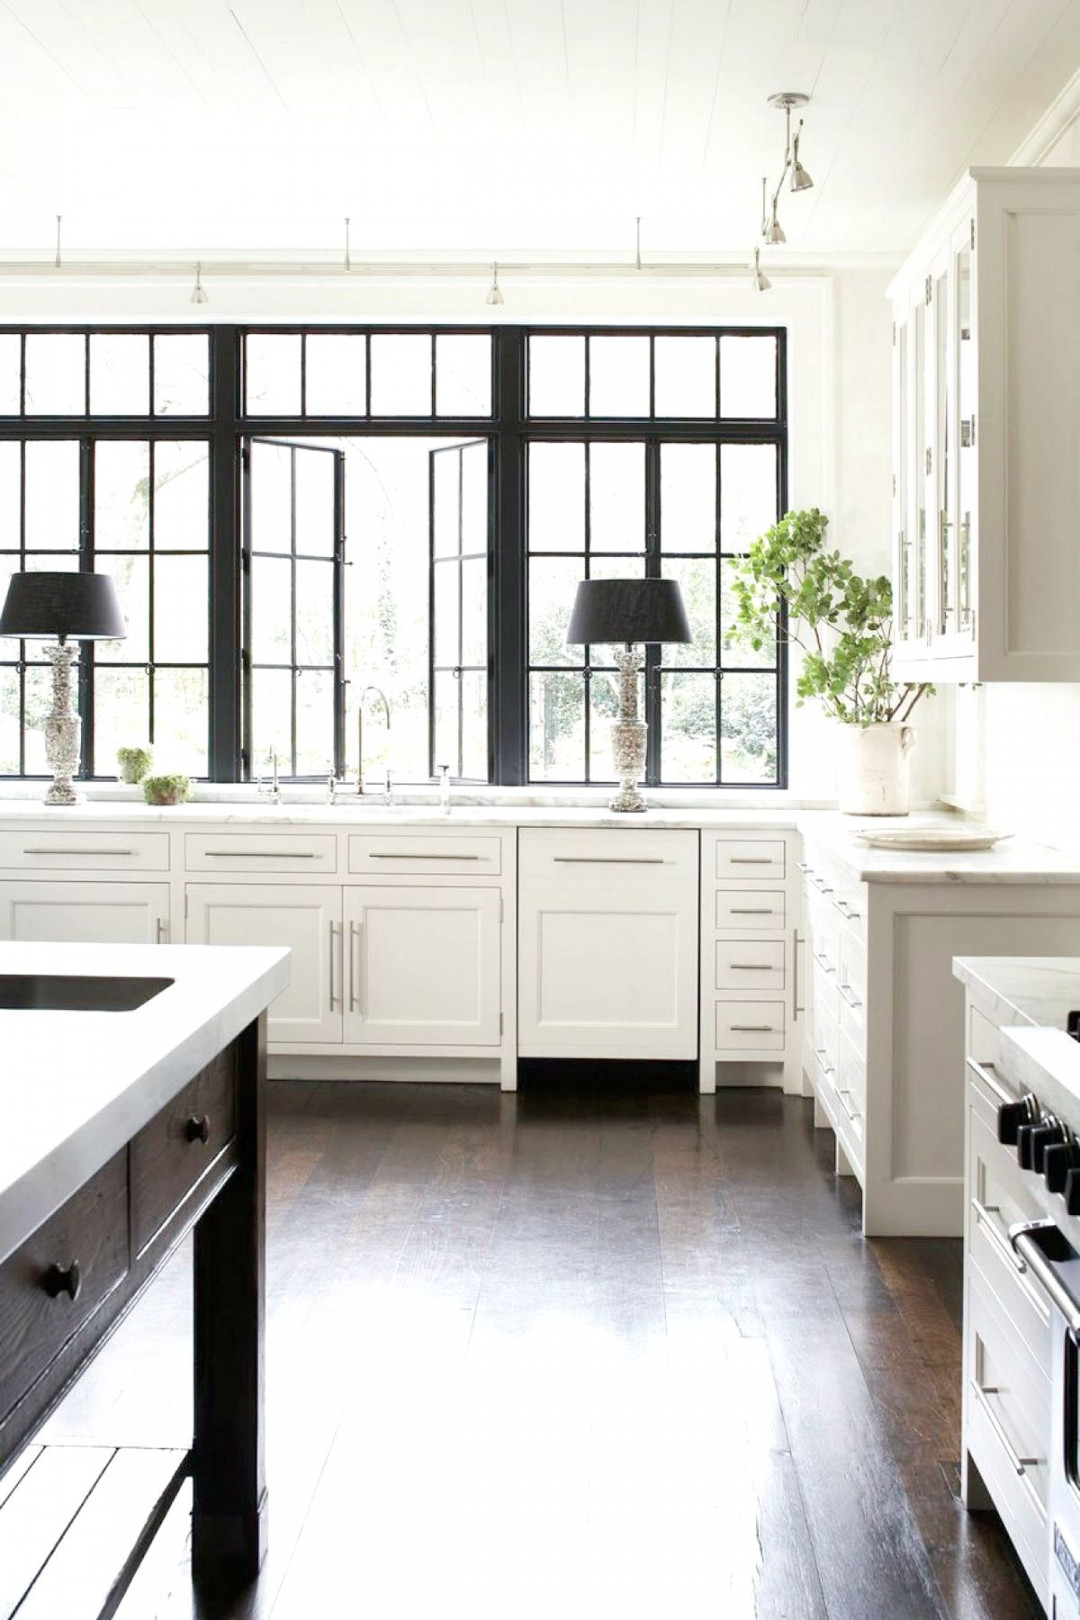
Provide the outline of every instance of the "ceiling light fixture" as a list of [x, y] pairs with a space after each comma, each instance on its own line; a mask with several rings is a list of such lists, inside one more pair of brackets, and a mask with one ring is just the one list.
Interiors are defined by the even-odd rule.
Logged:
[[[768, 97], [769, 105], [785, 113], [785, 144], [783, 164], [770, 204], [768, 198], [768, 178], [763, 176], [760, 232], [761, 240], [768, 246], [784, 245], [787, 239], [778, 216], [779, 199], [786, 180], [790, 177], [790, 191], [797, 193], [810, 189], [814, 181], [799, 159], [799, 146], [803, 125], [801, 118], [793, 137], [791, 125], [791, 109], [806, 106], [811, 98], [807, 94], [799, 92], [781, 92]], [[755, 247], [753, 283], [757, 291], [766, 291], [772, 284], [760, 269], [759, 250]]]
[[191, 304], [201, 305], [209, 302], [208, 295], [202, 283], [201, 268], [201, 263], [197, 263], [194, 286], [190, 298]]
[[492, 283], [486, 297], [486, 303], [490, 306], [502, 306], [505, 301], [499, 283], [498, 262], [492, 265], [493, 273]]

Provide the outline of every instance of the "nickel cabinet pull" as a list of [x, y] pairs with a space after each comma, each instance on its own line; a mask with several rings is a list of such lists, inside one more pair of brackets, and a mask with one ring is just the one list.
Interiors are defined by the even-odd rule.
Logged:
[[120, 857], [133, 856], [138, 852], [132, 848], [104, 849], [63, 847], [57, 846], [24, 847], [23, 854], [29, 856], [44, 856], [49, 855], [86, 857], [91, 856], [103, 856]]
[[774, 1026], [764, 1025], [731, 1024], [730, 1029], [735, 1032], [774, 1033], [779, 1031], [774, 1030]]
[[745, 865], [771, 865], [775, 864], [773, 858], [769, 857], [737, 857], [733, 856], [729, 858], [729, 864], [734, 865], [738, 864]]
[[155, 926], [156, 938], [156, 943], [160, 945], [167, 942], [168, 938], [168, 921], [162, 917], [157, 917]]
[[412, 851], [390, 852], [370, 851], [369, 858], [375, 860], [433, 860], [456, 861], [477, 861], [481, 859], [480, 855], [473, 853], [418, 852]]
[[335, 921], [331, 920], [329, 925], [330, 939], [329, 982], [329, 1004], [331, 1012], [335, 1011], [340, 1004], [340, 997], [335, 995], [335, 960], [337, 953], [339, 926]]
[[972, 1390], [995, 1436], [1004, 1450], [1011, 1465], [1018, 1475], [1024, 1475], [1028, 1468], [1039, 1466], [1042, 1459], [1036, 1457], [1021, 1457], [1010, 1442], [999, 1419], [990, 1406], [989, 1397], [1001, 1393], [998, 1388], [991, 1386], [983, 1386], [972, 1379]]
[[764, 972], [777, 971], [771, 963], [738, 963], [734, 962], [728, 965], [731, 971], [751, 971]]
[[311, 851], [237, 850], [220, 850], [208, 849], [203, 852], [206, 857], [238, 859], [317, 859], [316, 853]]
[[991, 1092], [998, 1102], [1011, 1105], [1019, 1100], [1005, 1089], [996, 1078], [993, 1064], [980, 1062], [970, 1057], [967, 1060], [967, 1066], [971, 1071]]
[[571, 864], [622, 864], [651, 865], [664, 864], [663, 857], [608, 857], [568, 856], [553, 856], [554, 863]]
[[766, 907], [729, 907], [731, 915], [764, 915], [769, 916], [778, 914], [774, 908]]
[[356, 985], [357, 946], [359, 942], [360, 925], [354, 921], [349, 922], [349, 950], [348, 973], [349, 987], [348, 994], [350, 1011], [360, 1010], [359, 994]]

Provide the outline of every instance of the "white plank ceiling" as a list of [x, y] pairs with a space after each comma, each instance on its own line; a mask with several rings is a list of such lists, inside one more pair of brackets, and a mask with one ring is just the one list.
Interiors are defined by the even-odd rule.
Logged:
[[958, 172], [970, 162], [1003, 163], [1080, 66], [1080, 0], [231, 0], [0, 0], [0, 250], [47, 250], [60, 212], [68, 252], [300, 252], [333, 248], [351, 215], [353, 250], [484, 257], [631, 252], [639, 214], [646, 255], [745, 253], [755, 236], [762, 173], [778, 171], [784, 125], [765, 98], [783, 88], [811, 91], [802, 154], [817, 186], [783, 206], [791, 246], [819, 253], [893, 253], [906, 248]]

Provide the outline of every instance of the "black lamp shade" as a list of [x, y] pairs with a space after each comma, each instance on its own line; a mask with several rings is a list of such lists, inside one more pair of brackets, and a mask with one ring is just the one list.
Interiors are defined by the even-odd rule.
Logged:
[[93, 640], [102, 639], [123, 639], [127, 633], [114, 582], [108, 575], [85, 572], [19, 572], [11, 577], [0, 618], [0, 637]]
[[581, 581], [578, 585], [566, 642], [571, 645], [610, 643], [688, 643], [693, 639], [679, 584], [671, 579], [602, 579]]

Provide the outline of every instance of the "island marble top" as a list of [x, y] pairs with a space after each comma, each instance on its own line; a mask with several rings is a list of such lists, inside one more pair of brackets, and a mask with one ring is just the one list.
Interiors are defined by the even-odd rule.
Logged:
[[171, 978], [175, 983], [139, 1008], [126, 1012], [0, 1010], [5, 1129], [0, 1135], [0, 1263], [138, 1132], [204, 1067], [271, 1003], [289, 983], [289, 951], [279, 947], [169, 946], [0, 942], [0, 973]]

